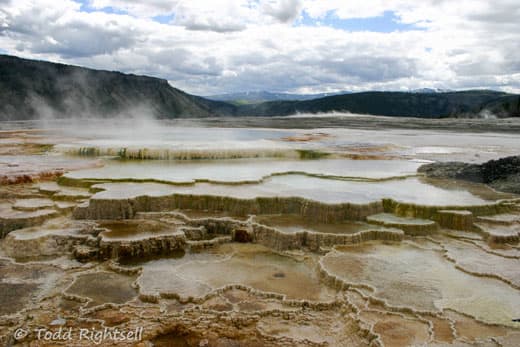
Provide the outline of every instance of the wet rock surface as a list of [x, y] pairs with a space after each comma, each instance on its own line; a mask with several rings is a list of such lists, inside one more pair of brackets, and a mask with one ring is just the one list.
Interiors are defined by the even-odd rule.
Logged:
[[[347, 219], [340, 222], [316, 222], [295, 214], [283, 214], [234, 217], [210, 209], [204, 204], [201, 211], [164, 208], [162, 212], [138, 212], [128, 219], [73, 220], [69, 211], [61, 211], [59, 216], [31, 227], [12, 230], [0, 243], [4, 255], [2, 288], [3, 318], [12, 317], [3, 323], [6, 333], [0, 338], [8, 342], [15, 330], [9, 321], [22, 321], [25, 326], [36, 328], [62, 316], [71, 328], [99, 329], [103, 326], [132, 330], [142, 326], [145, 332], [143, 339], [155, 346], [184, 345], [277, 346], [404, 346], [422, 344], [460, 345], [501, 341], [502, 346], [515, 346], [520, 329], [512, 319], [520, 314], [517, 299], [520, 286], [518, 282], [519, 248], [508, 240], [500, 246], [478, 229], [484, 224], [497, 233], [503, 228], [516, 228], [518, 215], [513, 212], [476, 216], [472, 228], [466, 228], [471, 211], [439, 209], [436, 215], [449, 216], [448, 222], [438, 223], [439, 218], [425, 219], [399, 216], [390, 212], [368, 216], [365, 221]], [[40, 201], [28, 200], [22, 206], [48, 205], [51, 196]], [[21, 252], [31, 257], [19, 266], [11, 262]], [[37, 321], [25, 321], [21, 312], [29, 312]], [[71, 201], [81, 209], [82, 201]]]
[[[92, 340], [40, 341], [34, 331], [39, 328], [102, 331], [106, 328], [135, 331], [140, 340], [121, 342], [102, 340], [100, 346], [416, 346], [517, 346], [520, 339], [520, 303], [520, 250], [519, 246], [520, 204], [517, 196], [498, 193], [481, 185], [464, 185], [448, 180], [440, 182], [401, 177], [384, 182], [365, 180], [343, 173], [341, 177], [301, 178], [292, 176], [271, 182], [268, 191], [256, 183], [215, 184], [204, 182], [182, 185], [141, 182], [104, 182], [80, 179], [0, 186], [0, 346], [93, 346]], [[320, 136], [312, 139], [293, 137], [295, 144], [338, 140], [337, 136]], [[383, 152], [397, 147], [365, 144], [351, 144], [348, 148], [373, 148]], [[19, 327], [31, 333], [16, 341], [15, 333]], [[411, 190], [428, 186], [427, 195]], [[209, 177], [207, 172], [199, 172], [198, 177]], [[311, 165], [320, 169], [319, 159]], [[171, 173], [190, 170], [175, 168]], [[206, 167], [203, 162], [192, 167]]]

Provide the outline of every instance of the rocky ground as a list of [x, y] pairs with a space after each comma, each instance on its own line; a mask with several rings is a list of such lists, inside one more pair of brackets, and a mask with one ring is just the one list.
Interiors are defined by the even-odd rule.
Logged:
[[[156, 185], [148, 190], [145, 182], [103, 182], [84, 179], [57, 179], [61, 172], [95, 166], [98, 160], [84, 159], [77, 165], [62, 167], [59, 160], [47, 164], [57, 170], [55, 175], [40, 175], [42, 147], [18, 143], [21, 134], [12, 135], [7, 156], [27, 155], [28, 147], [36, 157], [17, 167], [8, 166], [16, 161], [4, 159], [5, 175], [27, 174], [28, 180], [4, 180], [0, 186], [0, 345], [11, 346], [239, 346], [518, 346], [520, 339], [520, 243], [520, 199], [512, 194], [496, 194], [488, 189], [476, 190], [495, 197], [479, 204], [439, 205], [401, 202], [390, 197], [366, 203], [331, 203], [294, 196], [268, 196], [247, 198], [186, 192], [186, 185]], [[518, 159], [511, 158], [480, 166], [431, 166], [442, 174], [460, 172], [466, 177], [502, 179], [501, 174], [516, 172]], [[456, 180], [450, 182], [466, 195], [465, 186]], [[289, 140], [312, 141], [311, 136]], [[227, 183], [228, 190], [240, 185]]]
[[[100, 345], [180, 346], [402, 346], [421, 344], [515, 346], [520, 336], [517, 324], [512, 321], [520, 312], [518, 305], [519, 223], [519, 205], [514, 201], [506, 201], [488, 209], [452, 210], [429, 209], [430, 219], [409, 214], [425, 215], [425, 208], [388, 203], [372, 210], [374, 214], [347, 229], [320, 217], [326, 210], [308, 215], [291, 217], [284, 225], [309, 225], [291, 232], [278, 226], [276, 216], [256, 218], [246, 211], [237, 217], [231, 212], [211, 211], [211, 201], [199, 202], [200, 210], [165, 207], [166, 200], [149, 201], [144, 205], [130, 201], [135, 209], [129, 216], [117, 198], [103, 201], [104, 219], [94, 217], [100, 207], [88, 189], [42, 184], [2, 186], [3, 208], [0, 216], [5, 237], [0, 241], [2, 282], [1, 308], [2, 344], [36, 346], [72, 345], [68, 340], [45, 341], [38, 337], [36, 329], [47, 329], [53, 332], [70, 329], [77, 340], [80, 328], [95, 332], [106, 329], [143, 332], [138, 341], [115, 342], [106, 338]], [[75, 346], [92, 346], [92, 340], [73, 341]], [[29, 332], [26, 337], [14, 339], [18, 329]], [[428, 268], [436, 268], [434, 275]]]
[[484, 183], [499, 191], [520, 194], [520, 156], [512, 156], [495, 160], [491, 160], [482, 164], [472, 164], [460, 162], [455, 162], [433, 163], [424, 165], [417, 170], [429, 177], [438, 178], [446, 178], [462, 180], [480, 183]]

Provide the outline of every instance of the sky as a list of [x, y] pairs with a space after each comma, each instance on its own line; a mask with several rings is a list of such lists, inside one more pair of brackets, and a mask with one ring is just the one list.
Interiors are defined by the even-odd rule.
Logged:
[[457, 90], [483, 88], [520, 93], [520, 0], [364, 0], [360, 1], [338, 0], [94, 0], [0, 0], [0, 53], [102, 69], [166, 78], [173, 86], [193, 94], [202, 95], [256, 91], [303, 93], [378, 90], [410, 90], [429, 88]]

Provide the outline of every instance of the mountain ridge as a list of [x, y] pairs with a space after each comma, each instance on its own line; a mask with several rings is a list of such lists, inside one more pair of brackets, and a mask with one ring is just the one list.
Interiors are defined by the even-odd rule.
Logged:
[[296, 101], [316, 99], [328, 96], [353, 93], [349, 91], [345, 91], [325, 93], [306, 94], [288, 93], [281, 93], [265, 91], [246, 91], [248, 92], [231, 93], [212, 95], [206, 96], [204, 97], [211, 100], [229, 102], [238, 105], [260, 103], [270, 101], [276, 101], [287, 100]]
[[[329, 92], [305, 94], [278, 92], [271, 92], [263, 90], [264, 91], [251, 91], [211, 95], [203, 96], [206, 98], [211, 100], [229, 102], [238, 106], [246, 104], [253, 104], [271, 101], [300, 101], [316, 99], [330, 96], [350, 94], [360, 93], [346, 90], [333, 92]], [[452, 92], [452, 90], [435, 88], [421, 88], [419, 89], [415, 89], [404, 91], [410, 93], [437, 93]]]
[[57, 117], [65, 117], [75, 114], [95, 115], [102, 117], [112, 117], [136, 107], [146, 108], [153, 116], [160, 118], [191, 117], [202, 117], [232, 115], [236, 112], [234, 106], [226, 103], [208, 100], [197, 96], [191, 95], [171, 86], [166, 80], [154, 77], [122, 73], [117, 71], [97, 70], [63, 64], [26, 59], [0, 54], [0, 119], [7, 120], [33, 119], [41, 116], [42, 110], [50, 111]]
[[433, 118], [471, 116], [488, 117], [492, 116], [505, 117], [520, 117], [520, 95], [488, 90], [478, 90], [447, 92], [387, 92], [377, 91], [341, 94], [306, 100], [280, 100], [237, 105], [221, 101], [217, 101], [189, 94], [170, 85], [167, 80], [154, 77], [123, 73], [117, 71], [97, 70], [76, 66], [21, 58], [8, 55], [0, 55], [0, 120], [28, 120], [44, 117], [48, 114], [55, 118], [67, 118], [80, 116], [115, 117], [136, 109], [140, 112], [148, 112], [155, 118], [194, 118], [236, 116], [284, 116], [300, 113], [323, 113], [335, 111], [388, 116], [400, 116]]
[[[489, 90], [470, 90], [468, 91], [461, 91], [437, 93], [383, 92], [379, 91], [347, 94], [302, 101], [276, 101], [241, 106], [241, 111], [244, 115], [267, 116], [282, 116], [301, 113], [347, 112], [365, 114], [388, 116], [419, 117], [430, 118], [480, 116], [487, 110], [490, 115], [505, 117], [518, 115], [520, 108], [520, 96]], [[504, 107], [503, 100], [508, 100], [513, 106], [508, 109]], [[518, 104], [513, 103], [518, 99]], [[489, 106], [493, 104], [493, 109]]]

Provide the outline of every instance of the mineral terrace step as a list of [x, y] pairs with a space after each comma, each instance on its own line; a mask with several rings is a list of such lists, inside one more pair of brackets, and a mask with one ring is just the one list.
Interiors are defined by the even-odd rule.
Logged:
[[34, 211], [22, 211], [14, 209], [8, 204], [0, 204], [0, 239], [6, 236], [10, 231], [40, 224], [49, 219], [57, 216], [60, 213], [54, 209], [45, 208]]
[[473, 226], [474, 219], [472, 211], [462, 210], [441, 210], [436, 213], [435, 219], [441, 227], [457, 230], [472, 230]]
[[475, 225], [481, 233], [485, 236], [487, 241], [493, 243], [508, 243], [515, 244], [520, 241], [520, 225], [506, 225], [496, 224], [484, 222], [478, 222], [480, 223], [475, 223]]
[[31, 199], [20, 199], [16, 201], [13, 205], [13, 210], [24, 211], [35, 211], [43, 209], [52, 208], [56, 205], [54, 203], [52, 200], [48, 199], [36, 198]]
[[425, 235], [429, 234], [438, 230], [438, 225], [435, 221], [423, 219], [410, 218], [402, 217], [392, 214], [388, 213], [382, 213], [369, 216], [366, 218], [368, 222], [373, 224], [382, 225], [386, 227], [397, 228], [402, 230], [408, 235]]
[[520, 224], [520, 214], [497, 214], [499, 215], [485, 216], [480, 216], [476, 218], [478, 222], [484, 222], [492, 224], [509, 225]]

